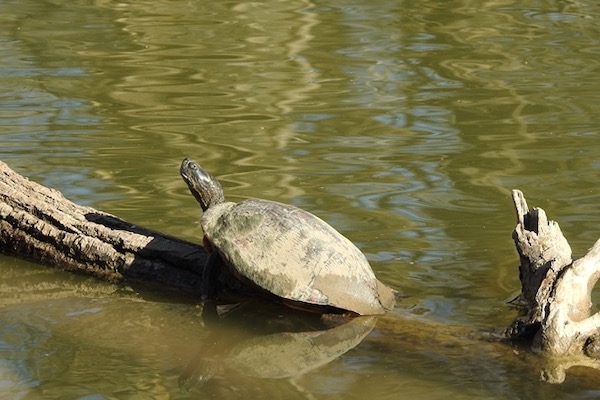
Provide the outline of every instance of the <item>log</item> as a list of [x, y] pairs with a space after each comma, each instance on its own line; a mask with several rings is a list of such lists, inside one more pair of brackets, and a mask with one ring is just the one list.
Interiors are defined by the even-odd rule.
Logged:
[[[0, 252], [17, 256], [44, 265], [93, 276], [104, 280], [134, 286], [140, 284], [159, 287], [163, 293], [168, 289], [191, 294], [193, 298], [201, 299], [203, 294], [202, 270], [208, 256], [202, 246], [134, 225], [109, 214], [70, 202], [59, 192], [33, 182], [11, 170], [6, 164], [0, 161]], [[432, 336], [451, 343], [460, 338], [473, 350], [475, 342], [531, 340], [532, 348], [545, 357], [540, 376], [548, 382], [559, 383], [564, 381], [567, 370], [575, 365], [600, 369], [600, 313], [591, 314], [591, 292], [600, 275], [600, 239], [584, 257], [573, 261], [570, 247], [556, 222], [548, 220], [545, 211], [536, 207], [530, 211], [522, 192], [515, 190], [512, 195], [517, 215], [517, 224], [513, 236], [520, 260], [521, 293], [519, 297], [522, 312], [508, 328], [497, 330], [500, 334], [489, 334], [460, 327], [448, 327], [448, 333], [440, 336], [441, 328], [395, 314], [392, 319], [388, 318], [387, 332], [402, 332], [401, 337], [408, 337], [406, 327], [416, 332], [415, 340], [431, 344]], [[219, 276], [220, 284], [235, 290], [242, 290], [226, 277]]]
[[77, 205], [68, 200], [59, 192], [33, 182], [11, 170], [6, 164], [0, 161], [0, 251], [45, 265], [90, 275], [112, 282], [142, 283], [158, 285], [162, 288], [181, 290], [202, 296], [202, 268], [208, 256], [202, 246], [128, 223], [112, 215], [87, 207]]

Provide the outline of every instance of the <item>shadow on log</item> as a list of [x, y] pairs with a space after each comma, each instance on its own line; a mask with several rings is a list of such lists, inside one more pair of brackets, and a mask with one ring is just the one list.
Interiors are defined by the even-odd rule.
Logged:
[[[381, 338], [383, 346], [391, 345], [412, 351], [419, 348], [429, 349], [439, 343], [440, 351], [452, 349], [468, 354], [489, 352], [494, 341], [493, 351], [502, 353], [501, 360], [506, 363], [517, 362], [531, 364], [531, 356], [540, 362], [542, 379], [556, 384], [564, 381], [567, 369], [575, 365], [600, 369], [597, 359], [600, 347], [596, 339], [600, 329], [600, 314], [591, 315], [591, 292], [600, 274], [600, 241], [581, 259], [573, 261], [570, 248], [557, 223], [547, 220], [544, 210], [535, 208], [530, 212], [522, 192], [514, 190], [513, 198], [517, 214], [517, 224], [513, 236], [520, 258], [521, 293], [518, 300], [524, 313], [500, 333], [492, 335], [462, 327], [444, 326], [397, 313], [382, 318], [380, 326], [389, 334]], [[141, 283], [190, 294], [189, 298], [199, 300], [202, 295], [202, 271], [207, 255], [202, 246], [127, 223], [112, 215], [70, 202], [58, 191], [44, 187], [21, 176], [0, 161], [0, 251], [49, 266], [86, 274], [112, 282], [121, 282], [133, 287]], [[525, 360], [516, 360], [510, 342], [528, 345], [543, 357], [531, 353]]]

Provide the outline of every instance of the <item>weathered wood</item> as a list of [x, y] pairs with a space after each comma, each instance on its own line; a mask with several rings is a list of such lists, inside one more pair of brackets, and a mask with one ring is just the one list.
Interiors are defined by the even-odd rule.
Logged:
[[540, 325], [545, 319], [547, 310], [546, 306], [550, 300], [554, 283], [559, 273], [572, 262], [570, 246], [562, 234], [559, 226], [556, 222], [547, 220], [546, 214], [543, 209], [535, 208], [531, 212], [521, 191], [513, 190], [513, 200], [517, 215], [517, 225], [512, 235], [520, 258], [519, 274], [521, 282], [521, 292], [520, 299], [528, 312], [525, 316], [516, 320], [510, 333], [511, 337], [533, 337], [537, 332]]
[[594, 349], [598, 347], [596, 338], [600, 332], [600, 314], [591, 315], [592, 303], [591, 299], [592, 291], [600, 275], [600, 240], [596, 242], [585, 257], [573, 261], [570, 247], [556, 222], [548, 220], [543, 209], [536, 208], [529, 210], [522, 192], [513, 190], [513, 199], [517, 213], [517, 225], [513, 233], [513, 238], [521, 261], [519, 269], [522, 287], [520, 296], [525, 310], [524, 315], [516, 319], [508, 332], [508, 338], [533, 337], [533, 350], [540, 351], [552, 359], [545, 368], [544, 378], [550, 381], [557, 382], [564, 380], [566, 369], [576, 365], [599, 368], [600, 364], [588, 356], [596, 357]]
[[182, 289], [200, 294], [202, 276], [201, 271], [206, 259], [206, 253], [201, 246], [130, 224], [104, 212], [72, 203], [59, 192], [33, 182], [11, 170], [5, 163], [0, 162], [0, 251], [43, 264], [92, 275], [113, 282], [134, 282], [141, 281], [155, 283], [168, 288]]

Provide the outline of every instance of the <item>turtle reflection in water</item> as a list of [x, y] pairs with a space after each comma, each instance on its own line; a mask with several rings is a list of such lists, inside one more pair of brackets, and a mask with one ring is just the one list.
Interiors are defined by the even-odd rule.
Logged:
[[307, 373], [332, 361], [358, 345], [372, 331], [378, 316], [361, 316], [345, 320], [340, 324], [316, 318], [311, 319], [310, 314], [292, 310], [282, 316], [280, 307], [258, 300], [254, 305], [236, 307], [223, 318], [215, 320], [216, 325], [210, 326], [212, 335], [202, 342], [208, 345], [201, 347], [196, 355], [189, 363], [179, 379], [180, 386], [186, 390], [205, 390], [209, 382], [217, 387], [224, 382], [229, 386], [252, 384], [244, 378], [276, 379], [293, 378]]
[[220, 266], [224, 265], [244, 284], [258, 288], [258, 292], [269, 293], [283, 300], [284, 304], [321, 313], [349, 312], [361, 315], [378, 315], [393, 307], [396, 293], [376, 278], [364, 254], [350, 241], [321, 219], [310, 213], [290, 205], [259, 199], [249, 199], [238, 203], [226, 202], [220, 183], [193, 160], [187, 158], [182, 161], [180, 174], [203, 210], [201, 224], [204, 234], [204, 246], [210, 254], [203, 273], [204, 289], [210, 299], [216, 299], [220, 293], [217, 287], [215, 275]]

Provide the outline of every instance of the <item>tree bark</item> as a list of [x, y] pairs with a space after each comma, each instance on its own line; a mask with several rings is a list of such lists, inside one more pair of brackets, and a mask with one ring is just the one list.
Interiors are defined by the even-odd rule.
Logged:
[[113, 282], [143, 282], [157, 284], [164, 288], [181, 289], [202, 295], [202, 269], [207, 257], [204, 247], [127, 223], [112, 215], [90, 208], [74, 204], [57, 191], [32, 182], [13, 171], [4, 163], [0, 161], [0, 252], [11, 254], [45, 265], [88, 274]]

